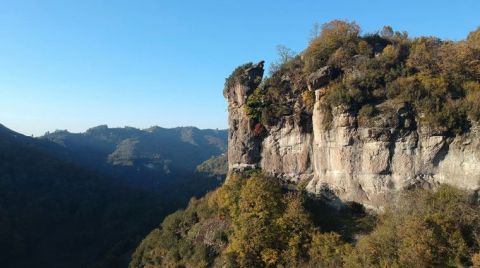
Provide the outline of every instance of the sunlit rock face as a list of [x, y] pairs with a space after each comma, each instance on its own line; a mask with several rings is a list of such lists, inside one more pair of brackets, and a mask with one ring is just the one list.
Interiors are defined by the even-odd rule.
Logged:
[[[296, 185], [303, 184], [310, 193], [330, 199], [335, 203], [354, 201], [374, 209], [381, 209], [401, 189], [415, 187], [432, 188], [441, 183], [446, 183], [466, 189], [477, 190], [480, 185], [480, 127], [472, 126], [470, 132], [459, 136], [452, 136], [438, 130], [423, 126], [413, 112], [408, 104], [401, 103], [386, 102], [376, 106], [380, 113], [366, 122], [360, 122], [359, 118], [346, 107], [338, 107], [333, 111], [330, 125], [325, 125], [325, 113], [321, 108], [322, 99], [324, 88], [315, 88], [315, 83], [308, 84], [309, 90], [315, 91], [315, 106], [309, 119], [297, 114], [302, 104], [300, 95], [297, 100], [292, 100], [294, 113], [283, 117], [275, 126], [259, 126], [245, 112], [246, 99], [259, 84], [252, 82], [263, 75], [263, 62], [245, 69], [242, 79], [225, 89], [224, 94], [228, 102], [229, 120], [229, 143], [228, 156], [230, 172], [258, 167], [287, 183]], [[320, 81], [319, 77], [314, 77], [315, 81]]]

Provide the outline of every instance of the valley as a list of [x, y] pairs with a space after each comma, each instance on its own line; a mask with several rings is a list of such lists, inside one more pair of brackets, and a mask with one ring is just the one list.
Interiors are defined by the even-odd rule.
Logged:
[[[211, 177], [206, 169], [203, 174], [194, 171], [197, 164], [225, 151], [226, 145], [226, 131], [204, 131], [193, 128], [167, 130], [156, 128], [152, 131], [143, 131], [131, 128], [123, 129], [109, 129], [105, 127], [98, 127], [81, 134], [57, 132], [38, 138], [27, 137], [1, 126], [0, 131], [0, 194], [1, 198], [0, 207], [0, 247], [3, 253], [0, 258], [1, 263], [7, 267], [127, 267], [131, 253], [141, 238], [157, 225], [166, 215], [184, 206], [192, 196], [202, 196], [209, 190], [213, 189], [223, 180], [222, 176]], [[128, 142], [137, 139], [133, 144]]]

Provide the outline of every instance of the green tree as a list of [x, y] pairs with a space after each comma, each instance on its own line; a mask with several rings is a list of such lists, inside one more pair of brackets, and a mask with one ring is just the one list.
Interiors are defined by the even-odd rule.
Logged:
[[335, 20], [322, 25], [322, 29], [320, 35], [311, 41], [304, 55], [305, 63], [305, 72], [310, 73], [327, 64], [332, 54], [333, 54], [339, 49], [341, 48], [333, 62], [341, 62], [340, 58], [343, 59], [348, 57], [355, 53], [359, 39], [360, 27], [356, 24], [357, 23], [337, 20]]
[[310, 257], [309, 266], [312, 267], [321, 267], [330, 268], [343, 267], [344, 263], [344, 259], [351, 254], [352, 247], [344, 242], [341, 238], [339, 234], [333, 233], [325, 233], [315, 232], [312, 239], [312, 243], [308, 252]]
[[284, 202], [286, 205], [286, 209], [276, 223], [279, 228], [282, 246], [282, 251], [281, 255], [284, 263], [287, 267], [298, 267], [302, 261], [307, 258], [307, 254], [311, 239], [311, 235], [314, 229], [312, 222], [308, 214], [305, 210], [301, 193], [289, 193], [284, 198]]
[[467, 193], [449, 186], [442, 186], [434, 192], [422, 190], [406, 193], [395, 206], [389, 208], [385, 214], [381, 216], [379, 224], [372, 233], [360, 238], [356, 246], [353, 259], [359, 262], [364, 266], [373, 267], [460, 267], [470, 265], [472, 253], [479, 247], [480, 213], [477, 206], [471, 203]]
[[414, 40], [411, 46], [410, 50], [410, 54], [406, 63], [407, 67], [423, 72], [434, 73], [438, 73], [438, 64], [440, 60], [438, 53], [439, 48], [442, 43], [440, 39], [433, 37], [422, 37]]
[[239, 209], [239, 214], [234, 220], [233, 233], [229, 247], [229, 251], [235, 253], [238, 257], [239, 264], [243, 267], [260, 267], [266, 264], [274, 265], [279, 261], [278, 256], [278, 230], [274, 220], [278, 218], [281, 212], [281, 190], [275, 181], [262, 175], [255, 175], [246, 181], [245, 186], [240, 190]]
[[279, 59], [275, 62], [272, 62], [269, 67], [269, 71], [271, 75], [272, 74], [280, 70], [281, 66], [287, 63], [295, 58], [295, 52], [289, 48], [284, 45], [277, 45], [276, 48]]

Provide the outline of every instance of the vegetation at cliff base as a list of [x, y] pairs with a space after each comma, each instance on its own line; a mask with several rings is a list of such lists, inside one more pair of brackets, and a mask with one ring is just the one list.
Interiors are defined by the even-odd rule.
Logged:
[[465, 192], [446, 185], [439, 187], [436, 191], [414, 190], [403, 193], [396, 202], [387, 207], [385, 212], [377, 216], [366, 213], [360, 205], [350, 204], [339, 210], [334, 209], [321, 201], [310, 199], [301, 192], [290, 192], [281, 187], [276, 180], [255, 172], [248, 177], [233, 176], [222, 186], [201, 199], [192, 199], [188, 207], [167, 217], [161, 226], [144, 239], [133, 255], [130, 267], [466, 267], [478, 264], [480, 248], [480, 212], [478, 204]]
[[[330, 114], [335, 107], [342, 107], [355, 115], [366, 105], [373, 106], [389, 101], [395, 103], [404, 102], [412, 106], [417, 120], [421, 123], [449, 134], [460, 134], [469, 130], [472, 123], [480, 121], [480, 41], [480, 28], [470, 33], [465, 40], [456, 41], [444, 40], [431, 36], [410, 38], [406, 32], [395, 31], [388, 25], [378, 32], [362, 34], [359, 26], [353, 22], [336, 20], [324, 24], [319, 33], [314, 36], [305, 50], [296, 56], [280, 54], [282, 60], [274, 64], [273, 71], [247, 99], [246, 112], [255, 120], [265, 125], [276, 125], [285, 116], [312, 112], [311, 98], [305, 98], [305, 92], [313, 90], [323, 89], [324, 93], [320, 108]], [[321, 73], [325, 67], [330, 71], [327, 76]], [[294, 108], [296, 104], [302, 108]]]

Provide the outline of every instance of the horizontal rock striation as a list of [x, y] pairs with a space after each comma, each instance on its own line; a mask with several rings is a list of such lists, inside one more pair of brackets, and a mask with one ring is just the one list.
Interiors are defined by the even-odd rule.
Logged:
[[477, 190], [480, 184], [480, 130], [478, 126], [473, 126], [468, 133], [454, 136], [422, 125], [407, 103], [385, 102], [376, 106], [380, 113], [364, 122], [347, 107], [337, 107], [332, 111], [329, 126], [324, 123], [327, 115], [321, 107], [325, 81], [333, 72], [328, 69], [323, 69], [309, 78], [308, 89], [315, 92], [315, 102], [313, 112], [307, 116], [299, 111], [302, 104], [301, 96], [291, 100], [294, 112], [281, 118], [275, 126], [265, 126], [250, 118], [245, 110], [247, 98], [259, 84], [263, 75], [263, 62], [243, 68], [239, 78], [228, 84], [223, 92], [228, 102], [229, 122], [228, 152], [229, 172], [260, 167], [267, 173], [277, 177], [285, 182], [297, 185], [305, 185], [308, 192], [328, 198], [335, 202], [355, 201], [374, 209], [381, 209], [393, 196], [396, 191], [412, 187], [432, 188], [439, 184], [446, 183], [466, 189]]

